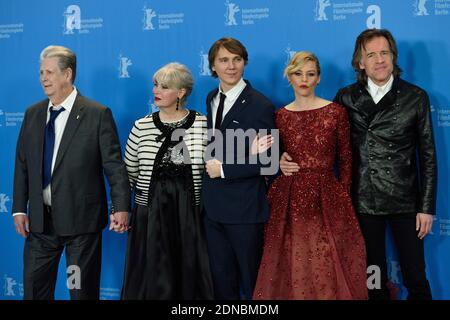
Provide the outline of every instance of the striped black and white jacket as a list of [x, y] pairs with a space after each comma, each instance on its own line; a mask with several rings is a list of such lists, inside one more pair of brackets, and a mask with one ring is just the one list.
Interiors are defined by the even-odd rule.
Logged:
[[[135, 203], [141, 205], [148, 206], [149, 191], [155, 160], [158, 153], [166, 138], [160, 139], [163, 133], [155, 124], [154, 117], [150, 114], [136, 121], [129, 135], [125, 152], [125, 162], [131, 186], [135, 191]], [[183, 139], [186, 145], [189, 155], [191, 163], [196, 206], [200, 204], [200, 200], [202, 180], [204, 165], [203, 155], [207, 144], [207, 121], [206, 117], [195, 111], [189, 111], [195, 114], [195, 119], [190, 127], [186, 129], [186, 133]]]

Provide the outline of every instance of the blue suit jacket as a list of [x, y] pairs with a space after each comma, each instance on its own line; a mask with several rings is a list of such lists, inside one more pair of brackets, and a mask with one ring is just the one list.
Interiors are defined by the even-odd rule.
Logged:
[[[202, 198], [205, 211], [208, 218], [217, 222], [235, 224], [258, 223], [266, 222], [269, 216], [269, 210], [266, 196], [267, 186], [265, 179], [261, 174], [261, 164], [236, 164], [237, 154], [236, 146], [227, 151], [226, 129], [236, 130], [240, 129], [244, 130], [253, 129], [257, 131], [264, 129], [275, 129], [274, 117], [275, 107], [266, 97], [252, 87], [249, 82], [245, 81], [247, 85], [223, 120], [220, 129], [223, 135], [223, 159], [219, 159], [223, 163], [222, 167], [226, 178], [219, 178], [211, 179], [205, 171], [203, 182]], [[211, 102], [218, 92], [218, 88], [209, 93], [206, 100], [207, 110], [208, 129], [212, 129]], [[244, 146], [247, 154], [251, 141]], [[233, 158], [233, 163], [227, 162], [227, 158]]]

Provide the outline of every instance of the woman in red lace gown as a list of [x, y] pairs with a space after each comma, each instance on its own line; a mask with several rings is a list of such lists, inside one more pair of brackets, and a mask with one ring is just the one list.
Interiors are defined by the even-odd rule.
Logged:
[[[349, 194], [351, 182], [351, 153], [348, 116], [344, 107], [315, 96], [314, 90], [320, 80], [320, 68], [318, 60], [315, 55], [309, 52], [299, 52], [293, 56], [285, 71], [285, 75], [292, 86], [295, 94], [295, 101], [280, 109], [276, 115], [276, 122], [283, 148], [299, 167], [295, 174], [279, 176], [271, 186], [268, 194], [271, 212], [271, 216], [266, 226], [264, 250], [254, 294], [254, 299], [367, 299], [365, 245]], [[336, 161], [339, 169], [339, 180], [335, 177], [333, 166]]]

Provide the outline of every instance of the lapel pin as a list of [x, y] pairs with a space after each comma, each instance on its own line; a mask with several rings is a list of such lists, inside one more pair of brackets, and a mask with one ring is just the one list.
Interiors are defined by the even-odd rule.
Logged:
[[78, 114], [76, 118], [78, 120], [80, 117]]
[[245, 103], [246, 101], [244, 98], [241, 103]]

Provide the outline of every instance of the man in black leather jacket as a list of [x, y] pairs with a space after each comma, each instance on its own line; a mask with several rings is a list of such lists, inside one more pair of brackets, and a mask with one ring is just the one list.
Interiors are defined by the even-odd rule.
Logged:
[[[431, 230], [434, 212], [436, 177], [436, 160], [428, 94], [424, 90], [399, 78], [401, 71], [397, 64], [398, 53], [395, 40], [388, 30], [369, 29], [362, 32], [357, 38], [353, 55], [352, 64], [358, 78], [357, 82], [339, 90], [334, 100], [347, 108], [351, 125], [353, 153], [353, 173], [352, 198], [366, 243], [368, 266], [379, 266], [381, 273], [381, 286], [369, 289], [369, 299], [389, 299], [385, 244], [385, 230], [388, 223], [391, 227], [400, 262], [404, 284], [408, 291], [408, 299], [431, 299], [431, 290], [426, 276], [423, 239]], [[290, 156], [284, 153], [279, 164], [284, 174], [291, 174], [297, 170], [296, 164], [288, 161]]]

